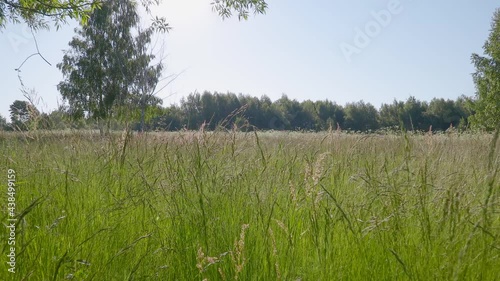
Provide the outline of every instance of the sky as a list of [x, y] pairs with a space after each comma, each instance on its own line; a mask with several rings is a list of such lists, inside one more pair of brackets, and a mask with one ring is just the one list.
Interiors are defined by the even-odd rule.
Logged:
[[[166, 66], [164, 76], [177, 76], [167, 85], [168, 78], [162, 82], [165, 87], [157, 95], [164, 100], [164, 105], [179, 103], [180, 99], [193, 92], [211, 91], [240, 93], [258, 97], [266, 95], [275, 100], [286, 94], [289, 98], [299, 100], [330, 100], [342, 105], [362, 100], [378, 107], [395, 99], [404, 100], [411, 96], [427, 101], [437, 98], [454, 99], [461, 95], [474, 96], [475, 89], [471, 74], [475, 71], [470, 59], [472, 53], [483, 54], [482, 47], [489, 34], [493, 13], [500, 3], [493, 1], [447, 0], [438, 1], [386, 0], [313, 0], [309, 1], [289, 0], [268, 0], [268, 9], [266, 15], [251, 15], [247, 21], [239, 21], [237, 17], [223, 20], [212, 10], [211, 0], [163, 0], [161, 4], [152, 8], [153, 15], [164, 16], [173, 28], [168, 34], [159, 36], [153, 49], [158, 58], [162, 58]], [[10, 24], [0, 31], [0, 115], [9, 117], [9, 105], [15, 100], [24, 100], [18, 74], [27, 88], [34, 90], [34, 101], [40, 111], [49, 113], [63, 103], [56, 86], [64, 78], [55, 65], [61, 61], [69, 42], [74, 35], [75, 21], [57, 30], [53, 27], [49, 30], [38, 31], [35, 36], [40, 52], [50, 65], [38, 56], [31, 57], [23, 65], [19, 73], [15, 70], [32, 54], [37, 52], [35, 42], [29, 29], [24, 24]]]

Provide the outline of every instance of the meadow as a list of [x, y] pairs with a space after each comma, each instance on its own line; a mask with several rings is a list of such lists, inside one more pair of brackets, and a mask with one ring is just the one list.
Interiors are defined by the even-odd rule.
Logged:
[[447, 134], [435, 135], [415, 134], [369, 135], [341, 133], [333, 131], [319, 133], [281, 132], [182, 132], [135, 134], [125, 133], [102, 137], [96, 133], [75, 131], [51, 133], [0, 133], [0, 167], [2, 172], [1, 222], [8, 225], [7, 170], [14, 169], [16, 177], [16, 273], [8, 272], [9, 234], [7, 227], [0, 232], [1, 255], [0, 280], [418, 280], [500, 280], [500, 144], [492, 145], [493, 136], [486, 134]]

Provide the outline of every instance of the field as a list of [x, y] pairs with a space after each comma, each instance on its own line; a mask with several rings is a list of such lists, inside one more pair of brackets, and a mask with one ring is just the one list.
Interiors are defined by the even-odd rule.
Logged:
[[[484, 134], [414, 135], [362, 135], [333, 132], [316, 133], [240, 132], [198, 132], [119, 134], [107, 137], [85, 132], [21, 134], [7, 133], [0, 135], [0, 167], [2, 172], [1, 221], [9, 226], [8, 198], [15, 197], [15, 273], [8, 272], [10, 227], [0, 232], [2, 254], [0, 280], [496, 280], [500, 278], [500, 144], [491, 146], [493, 136]], [[15, 171], [15, 194], [7, 195], [8, 169]]]

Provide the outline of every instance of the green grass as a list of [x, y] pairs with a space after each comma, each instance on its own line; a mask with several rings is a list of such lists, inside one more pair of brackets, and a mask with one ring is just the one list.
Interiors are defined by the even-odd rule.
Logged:
[[[7, 210], [7, 169], [15, 169], [17, 177], [17, 212], [19, 220], [16, 233], [17, 266], [15, 275], [7, 272], [8, 230], [0, 231], [2, 255], [0, 280], [332, 280], [500, 280], [500, 159], [498, 151], [491, 152], [491, 135], [411, 135], [391, 136], [330, 133], [212, 133], [196, 132], [162, 133], [128, 137], [117, 135], [105, 138], [89, 133], [69, 133], [39, 133], [29, 137], [18, 134], [0, 134], [0, 167], [4, 178], [0, 209]], [[7, 211], [2, 211], [0, 218], [7, 225]]]

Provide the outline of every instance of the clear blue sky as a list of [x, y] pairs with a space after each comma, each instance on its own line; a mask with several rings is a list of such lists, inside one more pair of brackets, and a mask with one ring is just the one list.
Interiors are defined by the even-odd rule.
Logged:
[[[474, 95], [475, 89], [470, 75], [474, 70], [469, 58], [473, 52], [482, 54], [482, 47], [489, 33], [492, 15], [500, 3], [494, 1], [446, 0], [440, 1], [382, 0], [373, 1], [351, 0], [269, 0], [268, 12], [240, 22], [235, 18], [223, 21], [211, 10], [211, 0], [163, 0], [161, 6], [154, 8], [153, 13], [166, 17], [174, 28], [164, 39], [164, 56], [167, 67], [165, 75], [181, 73], [179, 77], [160, 93], [165, 105], [176, 102], [191, 92], [208, 90], [212, 91], [241, 93], [259, 96], [266, 94], [274, 100], [284, 93], [293, 99], [332, 100], [340, 104], [361, 100], [369, 102], [378, 107], [395, 99], [406, 100], [410, 95], [428, 101], [435, 97], [454, 99], [460, 95]], [[40, 51], [53, 66], [47, 65], [40, 57], [33, 57], [23, 65], [21, 75], [27, 87], [35, 89], [39, 97], [38, 108], [47, 113], [57, 107], [60, 97], [56, 87], [62, 76], [55, 65], [60, 62], [76, 25], [72, 23], [57, 31], [53, 28], [36, 34]], [[9, 105], [16, 99], [23, 99], [15, 69], [37, 49], [26, 26], [9, 24], [0, 34], [0, 63], [1, 91], [0, 114], [7, 118]], [[368, 41], [359, 34], [359, 30], [369, 33]], [[374, 14], [384, 15], [376, 22]]]

